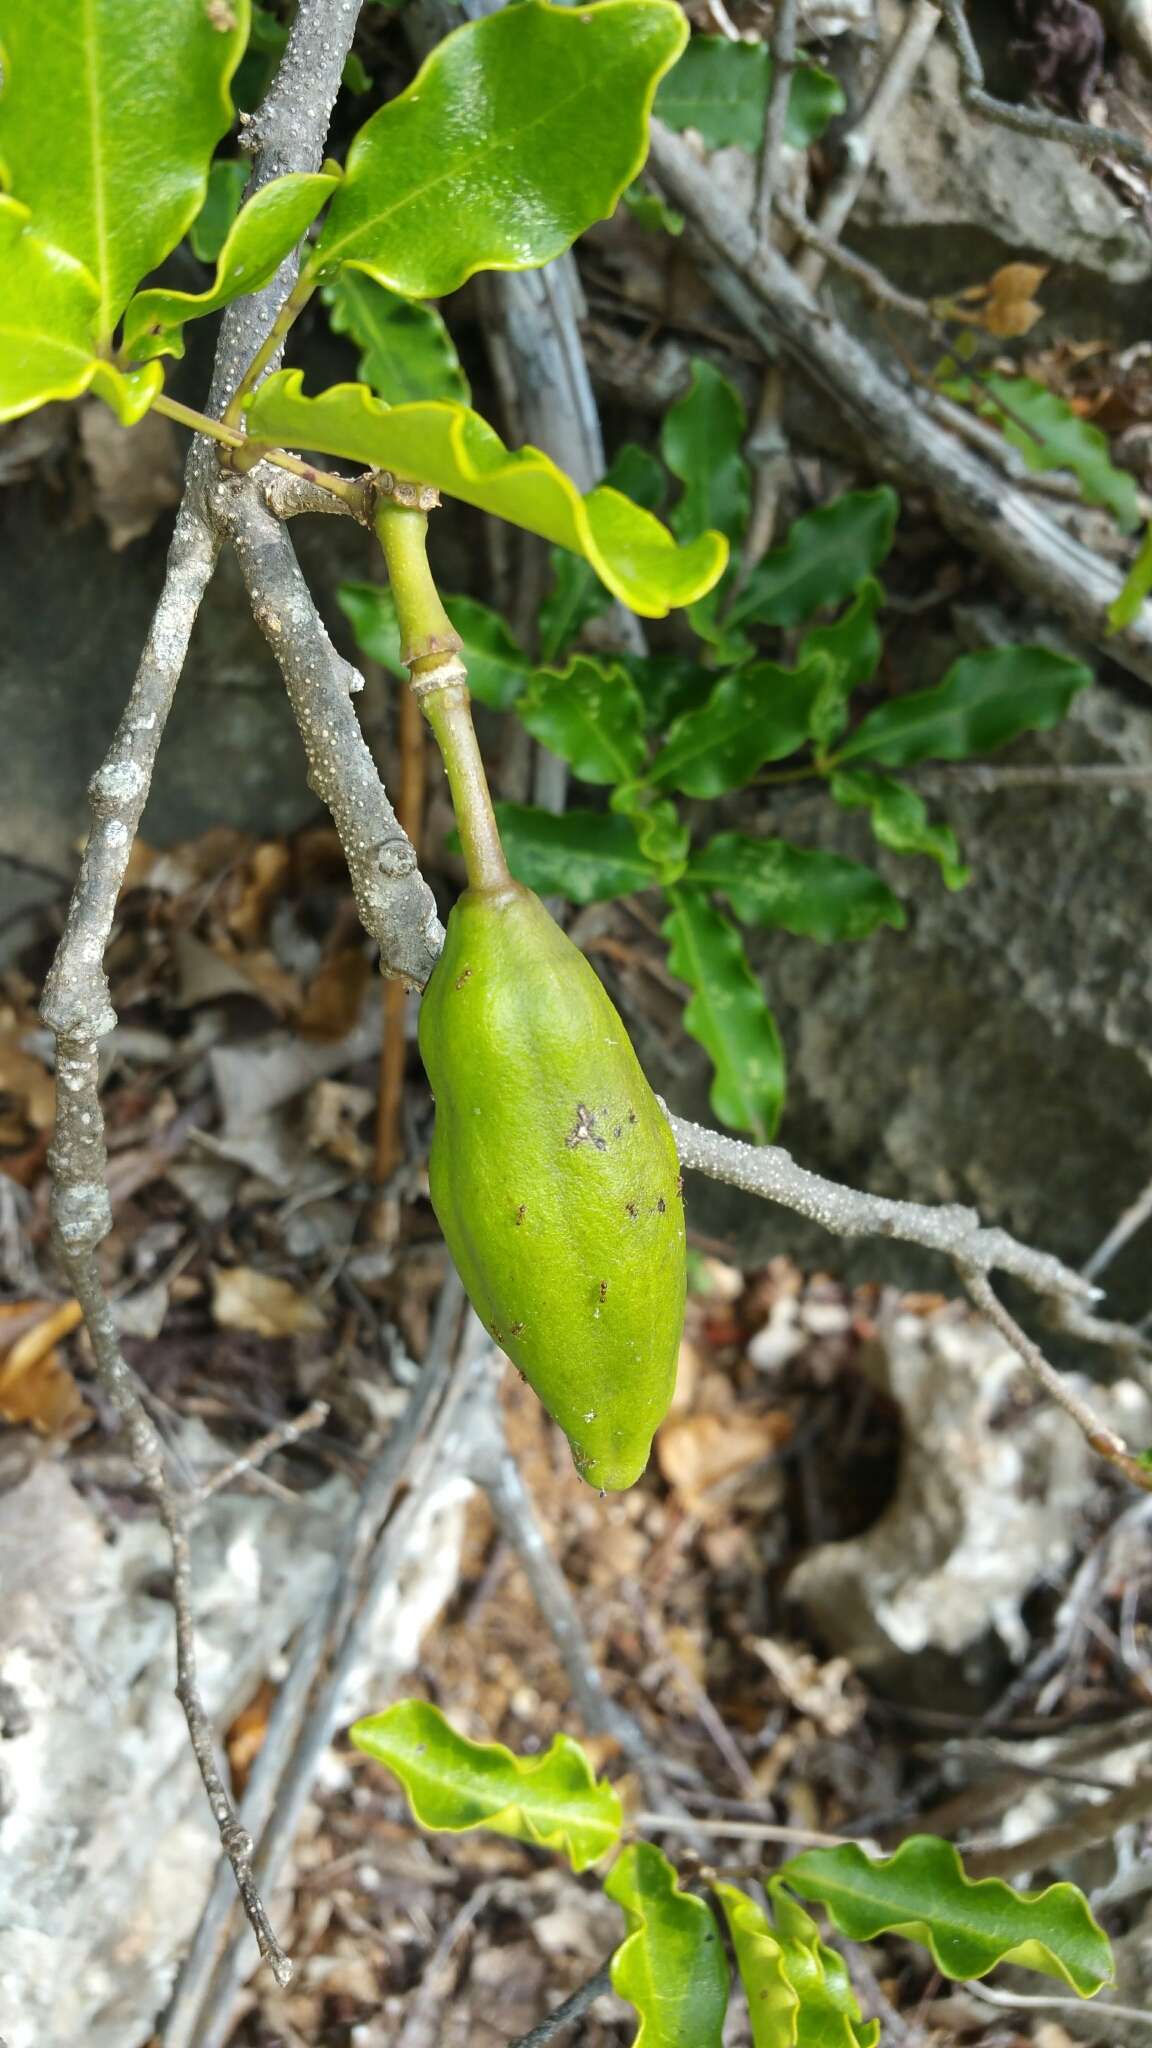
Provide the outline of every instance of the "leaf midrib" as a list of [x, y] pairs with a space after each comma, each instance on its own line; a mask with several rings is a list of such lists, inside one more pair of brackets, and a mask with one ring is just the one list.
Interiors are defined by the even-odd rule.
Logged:
[[99, 324], [103, 333], [110, 303], [110, 266], [108, 258], [107, 211], [105, 187], [101, 173], [103, 160], [103, 123], [97, 76], [99, 40], [95, 19], [96, 0], [82, 0], [84, 21], [85, 69], [85, 85], [89, 108], [89, 130], [92, 178], [93, 224], [96, 240], [94, 272], [100, 289]]

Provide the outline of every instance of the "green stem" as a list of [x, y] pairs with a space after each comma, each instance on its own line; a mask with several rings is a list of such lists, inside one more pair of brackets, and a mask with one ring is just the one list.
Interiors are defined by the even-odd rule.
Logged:
[[224, 422], [234, 425], [242, 415], [244, 404], [268, 366], [282, 346], [289, 330], [309, 302], [318, 286], [319, 278], [318, 272], [305, 267], [292, 290], [281, 307], [265, 340], [247, 368], [224, 413]]
[[470, 888], [489, 891], [505, 890], [511, 882], [474, 729], [464, 667], [457, 657], [461, 642], [446, 613], [432, 577], [426, 554], [427, 513], [423, 510], [387, 502], [378, 507], [375, 524], [387, 566], [401, 637], [401, 658], [410, 671], [412, 687], [436, 739], [446, 768]]
[[330, 494], [346, 502], [356, 518], [363, 519], [365, 504], [365, 480], [349, 479], [319, 468], [283, 450], [263, 446], [239, 430], [182, 404], [162, 392], [154, 399], [152, 409], [199, 434], [212, 438], [231, 450], [248, 450], [252, 461], [267, 461], [275, 466], [306, 479]]

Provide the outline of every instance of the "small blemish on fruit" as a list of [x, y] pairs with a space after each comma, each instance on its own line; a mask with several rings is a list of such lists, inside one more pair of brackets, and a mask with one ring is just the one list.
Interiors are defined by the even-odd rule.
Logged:
[[599, 1282], [599, 1300], [602, 1302], [606, 1300], [608, 1289], [608, 1281], [604, 1279]]
[[622, 1135], [622, 1125], [615, 1125], [613, 1132], [614, 1139], [620, 1139]]
[[517, 1321], [510, 1326], [510, 1335], [516, 1337], [523, 1333], [525, 1325], [522, 1321]]
[[454, 985], [456, 990], [460, 990], [472, 976], [473, 971], [471, 966], [465, 966], [461, 973], [456, 979]]
[[630, 1218], [634, 1219], [639, 1215], [638, 1205], [633, 1202], [628, 1202], [625, 1206], [626, 1213]]
[[502, 1344], [504, 1340], [502, 1331], [498, 1326], [492, 1325], [489, 1332], [494, 1341], [498, 1344]]
[[634, 1109], [630, 1108], [627, 1114], [627, 1119], [629, 1123], [634, 1125], [637, 1121], [637, 1115]]
[[576, 1105], [576, 1123], [564, 1142], [568, 1149], [576, 1149], [581, 1143], [589, 1143], [598, 1151], [606, 1151], [606, 1142], [596, 1133], [596, 1117], [582, 1102]]
[[516, 1210], [514, 1221], [517, 1227], [522, 1226], [526, 1212], [526, 1204], [521, 1203]]
[[657, 1213], [664, 1214], [666, 1210], [666, 1204], [664, 1199], [661, 1195], [657, 1200], [656, 1207]]
[[682, 1174], [678, 1174], [677, 1183], [677, 1193], [683, 1201], [684, 1195], [684, 1179]]
[[592, 1424], [596, 1419], [596, 1411], [588, 1411], [584, 1416], [584, 1420], [586, 1424]]

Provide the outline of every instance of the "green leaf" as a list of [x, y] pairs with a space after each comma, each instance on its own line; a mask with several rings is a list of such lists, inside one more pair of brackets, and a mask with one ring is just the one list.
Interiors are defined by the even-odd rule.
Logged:
[[545, 1754], [521, 1759], [500, 1743], [478, 1744], [458, 1734], [436, 1707], [419, 1700], [403, 1700], [378, 1715], [359, 1720], [349, 1732], [354, 1745], [387, 1766], [402, 1781], [416, 1820], [429, 1829], [458, 1832], [480, 1827], [562, 1853], [578, 1873], [603, 1857], [619, 1838], [623, 1814], [614, 1788], [594, 1776], [583, 1749], [567, 1735], [557, 1734]]
[[515, 878], [542, 895], [558, 894], [577, 904], [603, 901], [655, 887], [659, 879], [657, 870], [644, 855], [628, 818], [573, 808], [560, 815], [529, 806], [497, 802], [496, 813], [508, 863]]
[[890, 777], [866, 771], [837, 771], [828, 778], [833, 799], [844, 809], [868, 808], [874, 835], [880, 844], [898, 854], [924, 854], [938, 862], [946, 886], [953, 891], [966, 885], [971, 871], [963, 864], [955, 835], [950, 827], [930, 823], [924, 801], [916, 791]]
[[842, 1957], [819, 1941], [818, 1928], [800, 1908], [789, 1912], [789, 1900], [771, 1887], [779, 1922], [775, 1926], [759, 1905], [734, 1886], [714, 1881], [712, 1889], [723, 1905], [749, 2007], [754, 2048], [878, 2048], [880, 2023], [864, 2024]]
[[228, 86], [246, 45], [249, 0], [227, 0], [216, 9], [194, 0], [56, 0], [47, 16], [40, 0], [5, 0], [2, 29], [5, 88], [0, 104], [0, 174], [6, 187], [33, 213], [38, 232], [84, 264], [97, 282], [96, 336], [107, 340], [134, 287], [178, 242], [201, 210], [214, 148], [231, 123], [233, 112]]
[[1027, 730], [1047, 730], [1065, 716], [1074, 696], [1093, 682], [1090, 669], [1040, 646], [1006, 646], [964, 656], [955, 663], [937, 687], [894, 699], [872, 711], [836, 754], [837, 764], [864, 758], [895, 768], [930, 759], [959, 760], [1000, 747]]
[[1108, 613], [1108, 624], [1111, 632], [1117, 632], [1132, 624], [1138, 616], [1152, 587], [1152, 524], [1145, 531], [1139, 551], [1129, 570], [1121, 591], [1110, 607]]
[[998, 1878], [968, 1879], [955, 1847], [937, 1837], [911, 1836], [890, 1858], [871, 1859], [855, 1844], [807, 1851], [783, 1865], [778, 1877], [806, 1897], [821, 1902], [840, 1931], [855, 1941], [869, 1941], [889, 1931], [925, 1944], [943, 1975], [960, 1980], [981, 1978], [1000, 1963], [1009, 1962], [1061, 1978], [1082, 1997], [1093, 1997], [1113, 1976], [1112, 1950], [1082, 1894], [1069, 1883], [1057, 1883], [1038, 1893], [1018, 1893]]
[[637, 1843], [622, 1850], [605, 1883], [604, 1892], [623, 1909], [630, 1932], [612, 1960], [611, 1975], [615, 1992], [634, 2006], [641, 2017], [633, 2048], [720, 2048], [728, 1995], [728, 1971], [718, 1924], [704, 1901], [679, 1889], [675, 1871], [661, 1852], [648, 1843]]
[[966, 384], [965, 394], [985, 417], [992, 418], [1032, 471], [1059, 469], [1075, 474], [1086, 502], [1108, 508], [1124, 530], [1131, 531], [1139, 525], [1139, 491], [1134, 477], [1112, 464], [1109, 440], [1095, 425], [1079, 416], [1066, 399], [1031, 378], [1006, 378], [991, 374]]
[[735, 1955], [738, 1971], [748, 2002], [754, 2048], [794, 2048], [797, 2038], [798, 1995], [785, 1972], [783, 1947], [763, 1909], [745, 1893], [727, 1883], [714, 1881], [711, 1888], [723, 1907]]
[[53, 399], [75, 398], [91, 387], [107, 400], [125, 424], [132, 424], [149, 408], [162, 380], [159, 366], [139, 376], [125, 376], [95, 354], [100, 291], [88, 271], [71, 256], [42, 239], [32, 226], [27, 208], [0, 193], [0, 276], [4, 280], [0, 304], [0, 420], [14, 419]]
[[890, 889], [874, 871], [861, 864], [818, 850], [804, 850], [779, 839], [761, 839], [725, 832], [692, 857], [687, 872], [690, 882], [726, 893], [736, 915], [745, 924], [777, 928], [825, 942], [862, 939], [884, 923], [901, 930], [906, 922], [904, 910]]
[[707, 668], [691, 656], [673, 654], [621, 657], [644, 702], [646, 723], [651, 730], [662, 733], [686, 711], [700, 708], [708, 699], [716, 683], [716, 670]]
[[[662, 617], [674, 606], [689, 604], [709, 589], [723, 571], [728, 549], [723, 537], [713, 533], [680, 548], [660, 522], [606, 485], [581, 498], [573, 483], [538, 449], [508, 450], [483, 418], [461, 406], [431, 401], [389, 408], [360, 385], [338, 384], [314, 399], [303, 396], [301, 372], [288, 370], [265, 379], [247, 408], [250, 433], [259, 439], [316, 449], [391, 470], [407, 480], [423, 481], [584, 556], [615, 595], [643, 616]], [[520, 8], [489, 20], [517, 19]], [[631, 0], [603, 0], [606, 5], [629, 5]]]
[[142, 361], [164, 355], [179, 357], [184, 354], [183, 325], [189, 320], [211, 315], [243, 293], [259, 290], [272, 279], [284, 258], [295, 248], [340, 180], [331, 174], [292, 174], [272, 181], [257, 190], [237, 215], [219, 254], [215, 279], [209, 289], [197, 294], [156, 287], [137, 294], [126, 307], [124, 318], [123, 351], [128, 360]]
[[523, 723], [535, 739], [568, 762], [577, 778], [593, 784], [615, 784], [636, 778], [645, 763], [647, 752], [643, 735], [643, 703], [623, 667], [577, 654], [564, 670], [536, 670], [516, 709]]
[[609, 800], [612, 811], [628, 817], [632, 822], [641, 851], [657, 870], [662, 884], [668, 886], [679, 880], [686, 867], [690, 848], [690, 834], [673, 802], [655, 797], [647, 782], [631, 782], [620, 785]]
[[240, 207], [243, 194], [251, 173], [251, 164], [241, 159], [217, 158], [210, 167], [206, 195], [200, 211], [188, 230], [188, 238], [194, 254], [202, 263], [215, 264]]
[[747, 959], [740, 934], [698, 888], [676, 887], [668, 892], [673, 909], [661, 928], [670, 942], [669, 967], [695, 991], [683, 1014], [686, 1028], [707, 1051], [716, 1071], [710, 1098], [715, 1115], [732, 1128], [750, 1132], [760, 1143], [770, 1140], [775, 1131], [783, 1101], [785, 1082], [784, 1055], [775, 1021]]
[[848, 492], [794, 521], [785, 543], [762, 559], [729, 610], [727, 625], [736, 626], [748, 619], [772, 626], [792, 626], [809, 618], [822, 607], [843, 603], [880, 566], [891, 546], [900, 503], [895, 492], [885, 485], [873, 490]]
[[672, 0], [604, 0], [577, 9], [524, 0], [514, 8], [462, 26], [439, 43], [406, 91], [389, 101], [366, 124], [349, 149], [346, 177], [328, 216], [317, 254], [323, 264], [351, 263], [396, 290], [417, 298], [442, 297], [480, 269], [519, 270], [544, 264], [564, 250], [593, 222], [610, 215], [647, 155], [647, 124], [657, 83], [683, 46], [688, 26]]
[[884, 589], [874, 578], [866, 578], [849, 608], [832, 624], [811, 629], [802, 640], [798, 656], [802, 664], [818, 653], [828, 656], [831, 671], [814, 704], [809, 735], [822, 752], [832, 745], [842, 732], [847, 721], [847, 703], [852, 691], [873, 679], [882, 651], [882, 637], [876, 625], [876, 614], [884, 599]]
[[470, 400], [469, 385], [445, 322], [434, 306], [399, 295], [358, 270], [347, 268], [321, 289], [334, 331], [351, 339], [360, 351], [358, 374], [379, 397], [392, 404], [431, 399]]
[[[694, 359], [690, 389], [666, 414], [661, 435], [661, 449], [667, 469], [683, 483], [683, 493], [670, 515], [671, 528], [681, 540], [691, 540], [709, 528], [723, 532], [732, 547], [737, 545], [746, 527], [750, 501], [750, 474], [741, 451], [747, 423], [744, 407], [733, 385], [706, 360]], [[692, 610], [692, 625], [702, 637], [714, 642], [719, 636], [717, 621], [722, 592], [734, 572], [731, 560], [725, 576]]]
[[[554, 662], [590, 619], [605, 613], [613, 599], [588, 563], [564, 550], [553, 550], [551, 557], [554, 581], [552, 590], [542, 603], [539, 620], [541, 652], [545, 661]], [[662, 464], [647, 450], [636, 444], [623, 444], [602, 482], [625, 495], [647, 510], [657, 511], [665, 495], [667, 480]]]
[[[761, 148], [772, 78], [772, 58], [764, 43], [733, 42], [724, 37], [694, 35], [680, 59], [658, 90], [655, 111], [674, 130], [695, 129], [711, 149], [736, 144], [753, 153]], [[843, 90], [831, 74], [811, 64], [801, 64], [795, 70], [790, 94], [785, 138], [792, 147], [804, 148], [820, 136], [831, 120], [846, 110]]]
[[765, 763], [787, 757], [806, 743], [813, 705], [828, 673], [825, 659], [819, 658], [794, 671], [764, 661], [729, 673], [718, 679], [705, 706], [682, 715], [670, 729], [664, 750], [657, 756], [649, 775], [653, 783], [699, 797], [712, 797], [747, 783]]
[[[449, 595], [443, 599], [450, 621], [462, 638], [462, 658], [467, 669], [470, 691], [478, 700], [497, 710], [507, 710], [526, 686], [531, 669], [530, 659], [516, 644], [501, 617], [474, 599]], [[370, 583], [344, 582], [337, 591], [339, 605], [350, 623], [363, 653], [406, 681], [408, 672], [400, 659], [401, 636], [392, 593], [388, 587]]]
[[682, 233], [685, 223], [684, 216], [669, 205], [641, 179], [636, 179], [622, 194], [623, 203], [641, 228], [650, 233], [664, 232], [676, 238]]

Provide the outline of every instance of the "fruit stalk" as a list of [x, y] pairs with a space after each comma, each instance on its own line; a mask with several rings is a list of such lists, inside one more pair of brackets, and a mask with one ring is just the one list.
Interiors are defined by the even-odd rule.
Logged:
[[438, 744], [448, 777], [470, 888], [487, 891], [505, 889], [511, 882], [472, 720], [464, 665], [459, 658], [460, 640], [447, 616], [431, 574], [426, 551], [427, 513], [423, 508], [386, 502], [379, 507], [374, 524], [384, 553], [401, 633], [401, 658], [409, 670], [411, 685]]

